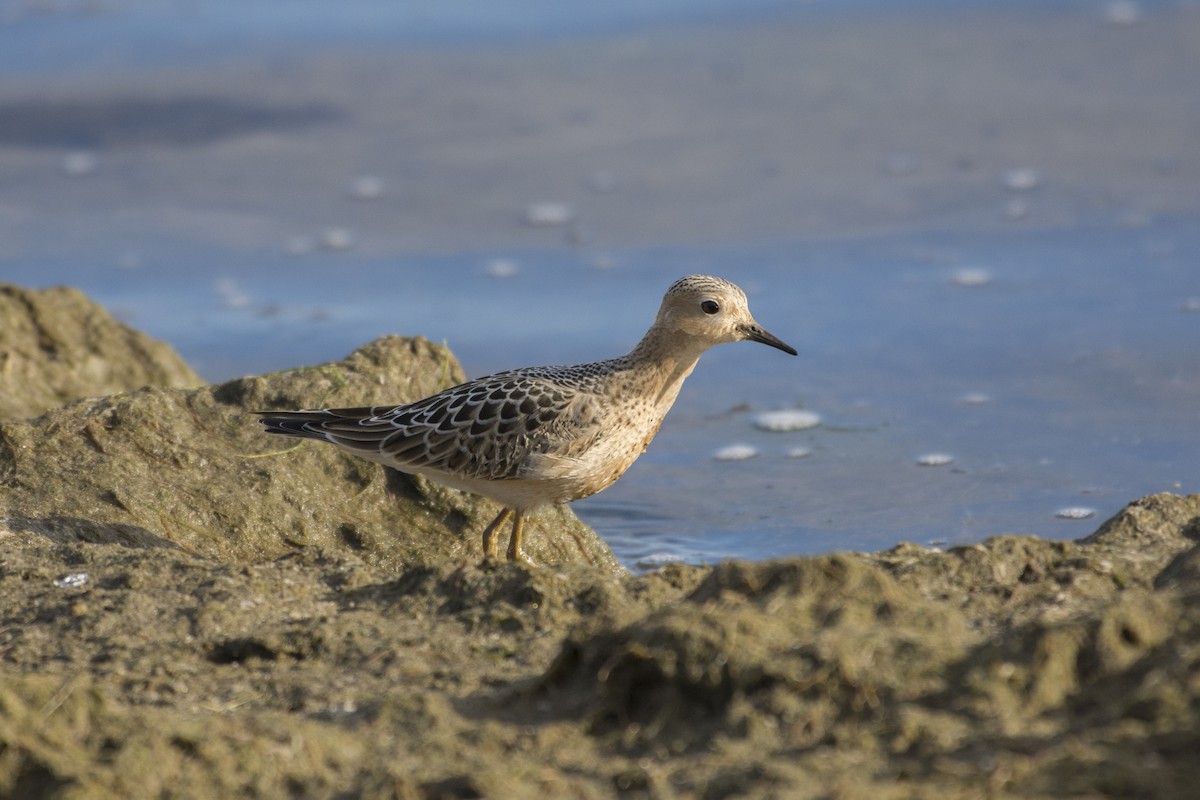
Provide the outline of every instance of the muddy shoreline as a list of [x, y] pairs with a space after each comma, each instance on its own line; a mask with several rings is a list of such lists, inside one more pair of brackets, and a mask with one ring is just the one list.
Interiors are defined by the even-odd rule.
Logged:
[[[602, 541], [568, 512], [538, 515], [529, 552], [549, 567], [480, 563], [476, 533], [491, 511], [472, 498], [360, 466], [318, 447], [271, 453], [243, 413], [246, 408], [355, 398], [386, 382], [415, 396], [458, 378], [453, 356], [428, 342], [387, 337], [336, 363], [201, 387], [144, 387], [79, 401], [0, 424], [0, 797], [592, 797], [1189, 797], [1200, 776], [1200, 682], [1200, 496], [1155, 495], [1137, 500], [1087, 538], [1072, 543], [1011, 535], [944, 552], [905, 543], [885, 552], [667, 568], [639, 577], [621, 571]], [[67, 359], [81, 319], [110, 347], [90, 354], [94, 365], [128, 359], [146, 344], [75, 293], [76, 308], [54, 315], [36, 294], [24, 306], [41, 311], [2, 331], [7, 353], [39, 340], [47, 362]], [[43, 396], [58, 390], [53, 371], [35, 388], [25, 368], [2, 386], [11, 398], [26, 384]]]

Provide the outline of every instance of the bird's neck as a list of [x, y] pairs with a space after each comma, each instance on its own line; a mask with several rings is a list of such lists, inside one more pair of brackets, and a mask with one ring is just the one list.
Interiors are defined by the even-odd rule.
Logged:
[[641, 341], [626, 357], [631, 367], [639, 373], [646, 386], [659, 403], [664, 403], [668, 406], [673, 403], [684, 381], [694, 369], [700, 356], [708, 348], [680, 346], [678, 338], [672, 342], [657, 329], [652, 328]]

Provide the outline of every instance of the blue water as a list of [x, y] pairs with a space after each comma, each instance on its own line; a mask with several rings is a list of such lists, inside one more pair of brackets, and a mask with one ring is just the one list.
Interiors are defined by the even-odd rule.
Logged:
[[[710, 24], [731, 25], [788, 13], [841, 14], [860, 12], [945, 13], [988, 7], [1037, 13], [1095, 13], [1105, 4], [1091, 0], [1057, 0], [1052, 4], [1031, 0], [919, 0], [900, 4], [890, 0], [610, 0], [604, 3], [576, 3], [547, 0], [302, 0], [117, 0], [109, 3], [77, 2], [46, 3], [16, 1], [0, 5], [0, 69], [8, 74], [86, 68], [158, 65], [219, 58], [252, 50], [259, 58], [293, 54], [297, 48], [344, 44], [402, 46], [508, 44], [557, 38], [621, 34], [657, 26]], [[1139, 9], [1185, 5], [1191, 0], [1139, 0]]]
[[204, 0], [129, 0], [111, 6], [66, 5], [56, 12], [36, 4], [16, 5], [0, 23], [0, 70], [30, 71], [75, 69], [92, 66], [149, 65], [219, 57], [253, 48], [259, 56], [277, 55], [297, 47], [353, 43], [397, 46], [462, 45], [485, 43], [514, 43], [560, 37], [610, 35], [657, 25], [740, 20], [763, 14], [780, 13], [795, 5], [794, 0], [623, 0], [600, 3], [566, 3], [553, 0], [341, 0]]

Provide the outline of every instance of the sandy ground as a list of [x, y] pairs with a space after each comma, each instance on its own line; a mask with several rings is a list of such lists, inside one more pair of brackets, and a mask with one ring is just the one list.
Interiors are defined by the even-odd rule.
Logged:
[[[248, 51], [211, 63], [138, 70], [109, 69], [36, 76], [0, 76], [0, 259], [97, 254], [132, 261], [194, 242], [276, 251], [318, 245], [329, 228], [344, 228], [365, 255], [583, 243], [602, 247], [854, 235], [891, 230], [1141, 223], [1155, 216], [1200, 213], [1200, 113], [1193, 80], [1200, 63], [1200, 10], [1155, 8], [1131, 26], [1106, 23], [1099, 14], [968, 11], [920, 14], [808, 15], [717, 29], [665, 29], [614, 38], [453, 49], [315, 47], [258, 58]], [[530, 205], [543, 202], [567, 204], [568, 224], [529, 225]]]

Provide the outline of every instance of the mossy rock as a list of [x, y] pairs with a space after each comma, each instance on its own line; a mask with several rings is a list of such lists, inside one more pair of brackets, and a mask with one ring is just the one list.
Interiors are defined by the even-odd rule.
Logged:
[[907, 545], [878, 555], [848, 553], [623, 576], [581, 563], [544, 568], [471, 560], [394, 568], [341, 549], [303, 548], [281, 558], [240, 564], [198, 558], [178, 549], [67, 541], [0, 532], [0, 797], [258, 796], [774, 798], [1195, 797], [1200, 709], [1200, 547], [1195, 539], [1198, 497], [1154, 496], [1131, 504], [1100, 536], [1072, 543], [1008, 536], [945, 552]]
[[19, 419], [37, 416], [55, 407], [77, 399], [134, 390], [144, 386], [185, 388], [200, 386], [203, 382], [172, 348], [118, 321], [76, 289], [59, 287], [36, 291], [0, 282], [0, 419]]
[[851, 553], [762, 563], [728, 562], [715, 568], [686, 598], [626, 627], [569, 639], [538, 689], [565, 713], [585, 716], [597, 732], [615, 731], [628, 742], [660, 741], [676, 749], [704, 748], [716, 735], [767, 736], [777, 745], [804, 748], [820, 743], [839, 726], [865, 725], [898, 702], [945, 689], [943, 666], [962, 656], [971, 637], [960, 617], [896, 582], [882, 569]]
[[[42, 535], [60, 541], [82, 540], [143, 545], [174, 545], [220, 561], [250, 561], [274, 558], [296, 549], [351, 549], [370, 562], [396, 566], [481, 557], [480, 533], [498, 510], [493, 502], [372, 464], [320, 443], [284, 441], [264, 435], [251, 410], [364, 405], [413, 401], [465, 379], [450, 351], [424, 340], [387, 336], [362, 347], [343, 361], [242, 379], [192, 390], [153, 388], [80, 401], [53, 410], [36, 419], [0, 424], [0, 521], [12, 531]], [[579, 561], [619, 569], [610, 549], [567, 508], [551, 508], [534, 515], [527, 526], [526, 553], [541, 563]]]

